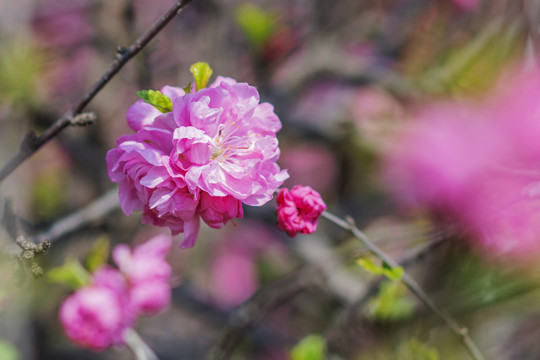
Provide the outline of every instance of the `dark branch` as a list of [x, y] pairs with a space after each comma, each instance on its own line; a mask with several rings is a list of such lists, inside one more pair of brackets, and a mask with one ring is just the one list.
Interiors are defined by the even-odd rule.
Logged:
[[117, 56], [110, 66], [101, 77], [72, 107], [72, 108], [50, 126], [44, 133], [37, 137], [34, 132], [29, 132], [23, 140], [19, 152], [10, 159], [0, 170], [0, 182], [2, 181], [27, 159], [40, 149], [44, 145], [57, 135], [64, 129], [74, 123], [74, 119], [101, 90], [119, 71], [127, 62], [141, 51], [183, 8], [191, 2], [191, 0], [178, 0], [142, 35], [130, 46], [127, 49], [117, 52]]

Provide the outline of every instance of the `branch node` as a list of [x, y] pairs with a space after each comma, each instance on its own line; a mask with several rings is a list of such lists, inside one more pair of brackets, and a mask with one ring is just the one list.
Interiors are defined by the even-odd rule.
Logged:
[[73, 126], [86, 126], [94, 124], [96, 122], [97, 118], [96, 114], [93, 112], [85, 112], [77, 115], [71, 118], [70, 123]]
[[29, 130], [25, 135], [22, 141], [20, 148], [21, 151], [25, 153], [27, 152], [31, 152], [35, 149], [37, 142], [38, 138], [33, 130]]
[[350, 216], [347, 215], [345, 218], [345, 220], [351, 227], [355, 227], [356, 226], [355, 223], [354, 219]]

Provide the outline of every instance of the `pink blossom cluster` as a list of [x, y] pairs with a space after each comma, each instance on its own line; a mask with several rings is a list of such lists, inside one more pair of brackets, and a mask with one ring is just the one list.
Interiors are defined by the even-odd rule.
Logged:
[[219, 228], [229, 220], [243, 216], [242, 204], [259, 206], [269, 201], [275, 191], [289, 175], [276, 164], [280, 153], [276, 133], [282, 125], [269, 103], [259, 103], [259, 95], [256, 88], [229, 78], [218, 77], [216, 81], [207, 88], [186, 94], [181, 88], [165, 87], [161, 91], [173, 101], [172, 112], [163, 113], [141, 100], [131, 106], [127, 113], [127, 123], [137, 133], [120, 137], [115, 148], [107, 153], [108, 174], [112, 181], [120, 183], [120, 200], [123, 211], [128, 215], [135, 210], [143, 210], [143, 223], [159, 226], [168, 226], [173, 234], [184, 233], [184, 240], [180, 247], [191, 247], [195, 244], [201, 217], [210, 227]]
[[117, 245], [113, 252], [113, 258], [119, 269], [108, 266], [103, 267], [95, 272], [92, 276], [90, 284], [79, 289], [64, 301], [59, 312], [60, 321], [68, 338], [79, 345], [97, 350], [102, 350], [112, 345], [123, 343], [123, 337], [125, 330], [133, 326], [138, 316], [143, 315], [151, 315], [161, 312], [170, 304], [171, 289], [168, 282], [171, 274], [171, 268], [165, 259], [173, 241], [167, 236], [159, 235], [136, 247], [133, 251], [126, 245]]
[[413, 208], [421, 207], [452, 218], [485, 247], [497, 253], [523, 256], [538, 253], [540, 246], [540, 72], [536, 70], [518, 70], [505, 77], [498, 88], [482, 102], [469, 102], [457, 101], [433, 105], [418, 114], [416, 121], [409, 126], [397, 140], [387, 159], [386, 170], [388, 181], [401, 202]]
[[287, 232], [289, 236], [294, 237], [297, 233], [308, 234], [315, 232], [318, 220], [321, 215], [327, 208], [319, 193], [308, 186], [303, 186], [297, 185], [290, 190], [286, 188], [282, 188], [278, 193], [277, 198], [278, 207], [277, 208], [278, 228], [283, 231]]

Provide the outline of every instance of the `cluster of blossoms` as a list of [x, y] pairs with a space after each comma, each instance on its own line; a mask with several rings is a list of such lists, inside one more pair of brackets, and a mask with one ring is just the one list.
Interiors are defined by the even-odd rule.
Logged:
[[63, 302], [59, 314], [60, 320], [67, 336], [78, 345], [98, 350], [104, 349], [112, 345], [124, 343], [124, 332], [133, 326], [138, 316], [143, 315], [152, 315], [162, 311], [169, 305], [171, 293], [169, 282], [172, 267], [164, 260], [170, 249], [172, 241], [168, 236], [159, 235], [136, 247], [133, 251], [126, 245], [117, 245], [113, 251], [113, 257], [118, 269], [109, 266], [105, 266], [93, 273], [90, 284], [79, 289]]
[[141, 100], [131, 106], [127, 113], [127, 123], [137, 133], [120, 137], [115, 148], [107, 153], [108, 174], [112, 181], [120, 183], [120, 202], [126, 216], [135, 210], [142, 210], [144, 223], [159, 226], [168, 226], [173, 234], [184, 233], [184, 240], [180, 247], [191, 247], [195, 244], [201, 217], [210, 227], [219, 228], [229, 220], [243, 216], [242, 204], [259, 206], [269, 201], [275, 191], [289, 175], [276, 164], [280, 153], [276, 133], [282, 125], [269, 103], [259, 103], [259, 95], [256, 88], [229, 78], [220, 77], [208, 87], [186, 94], [183, 89], [166, 86], [160, 91], [172, 101], [172, 111], [163, 112]]
[[388, 158], [386, 169], [389, 182], [402, 203], [414, 208], [423, 207], [441, 214], [450, 216], [485, 247], [497, 253], [524, 256], [540, 252], [540, 122], [538, 117], [540, 110], [540, 71], [516, 71], [503, 80], [500, 86], [481, 103], [452, 102], [445, 104], [436, 104], [420, 113], [417, 120], [398, 139]]
[[278, 207], [277, 208], [278, 228], [283, 231], [287, 232], [289, 236], [294, 237], [297, 233], [308, 234], [315, 232], [318, 220], [321, 215], [327, 208], [319, 193], [308, 186], [302, 186], [296, 185], [291, 190], [284, 188], [280, 189], [277, 196]]

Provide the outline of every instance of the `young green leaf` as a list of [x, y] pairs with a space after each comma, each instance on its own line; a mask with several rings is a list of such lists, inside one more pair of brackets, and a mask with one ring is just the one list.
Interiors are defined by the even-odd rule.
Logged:
[[376, 275], [384, 274], [383, 273], [383, 268], [374, 262], [371, 258], [367, 257], [363, 258], [356, 259], [356, 263], [366, 270], [367, 271]]
[[164, 113], [171, 112], [173, 104], [170, 98], [159, 91], [153, 90], [140, 90], [135, 93], [139, 97], [147, 103], [153, 106], [159, 110]]
[[310, 335], [301, 340], [291, 351], [291, 360], [322, 360], [325, 358], [326, 348], [326, 342], [324, 338], [318, 335]]
[[213, 71], [208, 63], [202, 62], [198, 62], [190, 66], [190, 71], [193, 75], [195, 82], [197, 91], [206, 87], [210, 77]]
[[406, 297], [407, 293], [407, 290], [401, 282], [393, 281], [386, 281], [381, 284], [378, 295], [370, 301], [368, 308], [372, 317], [375, 319], [382, 321], [390, 321], [403, 319], [409, 317], [412, 313], [414, 306], [414, 302], [410, 299]]
[[399, 266], [397, 266], [393, 268], [389, 265], [387, 263], [383, 263], [382, 272], [383, 275], [392, 280], [399, 280], [403, 277], [404, 271], [403, 267]]
[[108, 258], [110, 243], [109, 239], [106, 237], [100, 237], [94, 244], [92, 248], [87, 255], [85, 261], [85, 267], [91, 272], [93, 272], [104, 264], [105, 264]]
[[54, 283], [58, 283], [63, 284], [69, 286], [74, 289], [82, 287], [90, 283], [90, 273], [82, 266], [80, 262], [74, 259], [70, 259], [66, 260], [65, 264], [59, 267], [51, 269], [47, 274], [47, 280]]

